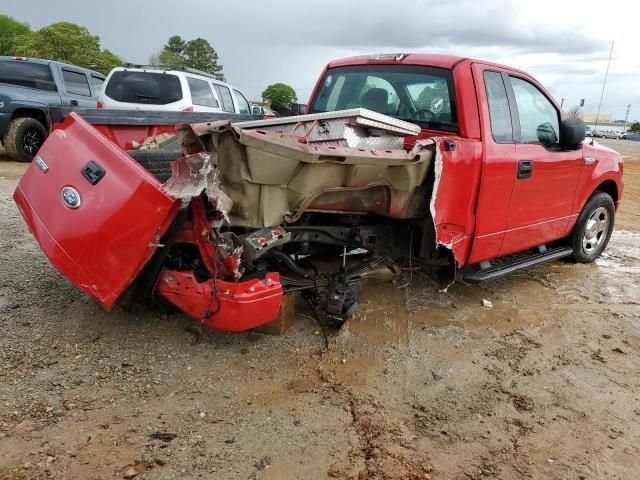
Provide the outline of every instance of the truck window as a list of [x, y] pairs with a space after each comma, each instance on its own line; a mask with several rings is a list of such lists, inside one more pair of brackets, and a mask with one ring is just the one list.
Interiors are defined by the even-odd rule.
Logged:
[[213, 85], [217, 92], [219, 97], [221, 100], [223, 105], [222, 107], [223, 111], [228, 112], [234, 113], [235, 111], [231, 94], [230, 90], [226, 87], [218, 84], [213, 84]]
[[458, 125], [452, 76], [450, 71], [441, 68], [409, 65], [356, 65], [358, 66], [337, 67], [327, 71], [309, 109], [309, 113], [314, 113], [356, 108], [365, 108], [403, 120], [416, 123], [423, 127], [453, 131], [457, 131]]
[[51, 69], [48, 64], [31, 63], [23, 61], [9, 60], [2, 60], [0, 63], [0, 83], [10, 84], [37, 89], [49, 91], [57, 91], [57, 87], [53, 78]]
[[513, 142], [513, 128], [506, 89], [501, 74], [497, 72], [489, 71], [484, 71], [484, 77], [485, 89], [487, 94], [492, 135], [494, 140], [498, 143], [509, 143]]
[[559, 123], [558, 112], [542, 92], [534, 85], [522, 79], [512, 76], [510, 78], [518, 110], [521, 134], [521, 141], [524, 143], [540, 143], [547, 147], [551, 147], [558, 143], [559, 137]]
[[91, 97], [91, 92], [87, 78], [84, 73], [77, 72], [65, 69], [62, 70], [66, 93]]
[[194, 105], [199, 105], [209, 107], [218, 107], [219, 105], [212, 92], [209, 82], [190, 77], [187, 77], [187, 81], [191, 92], [192, 101]]
[[238, 105], [239, 113], [244, 114], [248, 114], [250, 113], [250, 109], [249, 104], [245, 97], [244, 97], [242, 93], [235, 89], [234, 90], [234, 91]]
[[105, 88], [105, 94], [112, 99], [119, 102], [159, 105], [164, 105], [176, 102], [183, 98], [182, 90], [179, 77], [173, 74], [135, 71], [116, 71], [111, 76]]
[[94, 90], [96, 96], [101, 92], [105, 79], [94, 75], [91, 75], [91, 80]]

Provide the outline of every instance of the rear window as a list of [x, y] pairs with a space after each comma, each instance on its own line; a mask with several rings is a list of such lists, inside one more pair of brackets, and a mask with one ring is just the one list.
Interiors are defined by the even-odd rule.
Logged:
[[218, 103], [214, 96], [210, 86], [208, 82], [191, 77], [187, 77], [188, 84], [191, 92], [192, 101], [194, 105], [197, 105], [211, 107], [219, 107]]
[[366, 108], [373, 111], [417, 124], [424, 128], [452, 131], [458, 131], [458, 123], [453, 82], [451, 71], [442, 68], [408, 65], [360, 65], [356, 66], [339, 67], [328, 70], [321, 82], [321, 86], [309, 109], [309, 113], [315, 113], [358, 108]]
[[118, 71], [113, 73], [106, 86], [105, 93], [108, 97], [119, 102], [158, 105], [164, 105], [181, 100], [183, 96], [179, 78], [175, 75], [163, 73], [128, 71]]
[[56, 85], [53, 78], [50, 66], [45, 64], [30, 63], [22, 61], [6, 61], [0, 61], [0, 83], [10, 84], [50, 91], [57, 91]]

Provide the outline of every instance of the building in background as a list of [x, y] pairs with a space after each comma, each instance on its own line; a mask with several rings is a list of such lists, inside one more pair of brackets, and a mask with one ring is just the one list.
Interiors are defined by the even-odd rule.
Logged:
[[598, 120], [598, 124], [603, 123], [613, 123], [613, 115], [609, 114], [600, 113], [599, 115], [595, 113], [584, 112], [580, 112], [579, 117], [586, 123], [595, 123], [597, 116]]
[[[601, 113], [599, 114], [587, 112], [580, 112], [578, 115], [585, 123], [587, 131], [610, 132], [621, 134], [625, 132], [625, 128], [624, 121], [614, 121], [612, 114]], [[597, 128], [596, 125], [596, 117], [597, 119]], [[630, 124], [628, 124], [627, 129], [629, 128]]]

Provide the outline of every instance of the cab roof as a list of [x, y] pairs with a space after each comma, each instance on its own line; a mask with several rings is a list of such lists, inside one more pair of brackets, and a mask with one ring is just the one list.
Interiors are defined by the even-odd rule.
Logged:
[[357, 65], [393, 64], [412, 65], [429, 66], [450, 69], [463, 62], [478, 63], [497, 67], [525, 74], [527, 73], [515, 68], [488, 61], [452, 55], [434, 54], [406, 53], [384, 53], [380, 54], [362, 55], [334, 60], [328, 64], [327, 68]]

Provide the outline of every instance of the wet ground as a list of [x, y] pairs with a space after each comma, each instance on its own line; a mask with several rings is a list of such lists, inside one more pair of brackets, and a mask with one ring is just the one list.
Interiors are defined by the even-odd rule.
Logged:
[[[187, 317], [160, 309], [105, 313], [52, 269], [28, 232], [9, 196], [26, 166], [0, 161], [0, 466], [0, 478], [87, 478], [354, 479], [637, 479], [640, 472], [640, 142], [602, 141], [625, 154], [625, 198], [609, 248], [597, 264], [583, 265], [555, 262], [477, 287], [458, 283], [442, 294], [417, 274], [408, 286], [381, 281], [369, 283], [360, 312], [339, 333], [330, 336], [329, 353], [321, 353], [322, 337], [315, 323], [303, 315], [285, 335], [209, 333], [196, 344]], [[483, 298], [492, 302], [492, 308], [482, 307]]]

